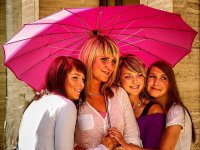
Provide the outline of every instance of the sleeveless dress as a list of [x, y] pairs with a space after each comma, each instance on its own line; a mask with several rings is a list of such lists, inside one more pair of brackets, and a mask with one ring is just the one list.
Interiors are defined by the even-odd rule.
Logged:
[[139, 128], [140, 132], [140, 137], [142, 141], [143, 145], [144, 148], [155, 149], [159, 149], [161, 140], [162, 139], [162, 135], [165, 127], [165, 115], [161, 113], [152, 114], [148, 115], [148, 112], [151, 107], [151, 106], [155, 104], [154, 102], [149, 102], [145, 107], [140, 117], [138, 118], [136, 118]]

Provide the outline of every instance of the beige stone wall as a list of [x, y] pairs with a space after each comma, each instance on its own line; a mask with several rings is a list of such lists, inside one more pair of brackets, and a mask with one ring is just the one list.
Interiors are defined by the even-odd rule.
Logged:
[[[192, 145], [192, 150], [200, 150], [200, 118], [199, 120], [200, 114], [200, 80], [199, 82], [200, 74], [200, 69], [199, 71], [200, 65], [200, 55], [199, 50], [200, 52], [199, 39], [199, 34], [198, 34], [195, 39], [193, 43], [193, 45], [191, 53], [181, 60], [174, 68], [175, 74], [176, 74], [176, 78], [180, 93], [182, 99], [189, 110], [192, 116], [195, 127], [196, 132], [197, 134], [197, 138], [196, 142]], [[193, 27], [197, 32], [200, 32], [199, 27], [200, 20], [199, 19], [200, 11], [199, 4], [199, 0], [141, 0], [141, 3], [159, 9], [163, 10], [180, 14], [186, 23]]]
[[178, 63], [175, 68], [175, 71], [177, 79], [178, 86], [180, 90], [180, 93], [185, 104], [188, 108], [191, 113], [195, 127], [195, 128], [197, 135], [197, 139], [195, 143], [194, 145], [193, 143], [192, 149], [196, 150], [200, 150], [200, 118], [199, 120], [200, 114], [200, 73], [200, 47], [199, 36], [200, 30], [199, 26], [200, 20], [199, 21], [200, 9], [200, 1], [198, 0], [174, 0], [173, 5], [173, 12], [181, 14], [182, 18], [186, 21], [186, 23], [193, 27], [197, 32], [199, 32], [194, 41], [192, 49], [192, 52]]
[[[7, 98], [6, 119], [5, 123], [6, 137], [6, 142], [5, 149], [10, 150], [15, 148], [16, 146], [17, 141], [18, 129], [23, 112], [28, 103], [31, 99], [33, 97], [34, 93], [31, 88], [30, 88], [26, 85], [15, 78], [14, 74], [8, 69], [7, 72]], [[39, 1], [35, 0], [17, 0], [15, 1], [11, 0], [7, 0], [6, 3], [6, 25], [7, 41], [11, 38], [20, 30], [24, 23], [29, 23], [38, 20], [39, 16], [37, 2]]]
[[[2, 65], [4, 60], [4, 55], [2, 47], [0, 47], [0, 150], [3, 150], [4, 148], [4, 122], [6, 114], [6, 68]], [[6, 31], [5, 33], [6, 27], [5, 19], [6, 17], [6, 13], [5, 0], [1, 0], [0, 5], [0, 44], [3, 44], [6, 40]]]

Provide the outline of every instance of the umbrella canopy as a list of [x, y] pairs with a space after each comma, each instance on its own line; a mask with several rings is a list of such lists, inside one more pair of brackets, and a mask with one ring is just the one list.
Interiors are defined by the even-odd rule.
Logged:
[[33, 88], [38, 91], [42, 89], [47, 68], [54, 59], [60, 55], [67, 56], [72, 56], [78, 58], [82, 45], [92, 36], [99, 34], [108, 36], [115, 41], [119, 48], [121, 54], [134, 54], [143, 60], [148, 67], [153, 62], [157, 60], [164, 60], [173, 66], [182, 58], [191, 51], [192, 43], [197, 33], [188, 25], [184, 22], [180, 15], [175, 14], [155, 9], [142, 5], [129, 5], [127, 6], [116, 6], [89, 8], [65, 9], [45, 18], [29, 24], [24, 25], [21, 31], [15, 35], [12, 39], [3, 45], [5, 54], [5, 60], [4, 64], [13, 71], [17, 78], [25, 82]]

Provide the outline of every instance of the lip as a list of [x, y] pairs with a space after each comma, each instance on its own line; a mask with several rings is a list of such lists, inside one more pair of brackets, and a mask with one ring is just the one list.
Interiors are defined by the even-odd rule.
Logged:
[[161, 90], [161, 89], [153, 87], [150, 88], [153, 90]]
[[132, 89], [139, 89], [140, 86], [139, 85], [136, 85], [132, 86], [128, 86]]
[[102, 70], [103, 73], [109, 76], [110, 75], [110, 71], [106, 71]]
[[76, 92], [81, 93], [82, 89], [75, 89]]

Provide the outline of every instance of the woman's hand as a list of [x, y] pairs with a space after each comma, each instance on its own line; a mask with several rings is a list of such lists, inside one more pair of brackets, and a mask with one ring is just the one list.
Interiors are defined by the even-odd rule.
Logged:
[[112, 150], [116, 148], [118, 144], [116, 140], [113, 138], [108, 135], [110, 134], [108, 134], [103, 138], [102, 143], [102, 144], [110, 150]]
[[115, 128], [110, 128], [108, 132], [111, 138], [112, 137], [122, 146], [117, 145], [120, 146], [113, 150], [141, 150], [143, 149], [135, 145], [126, 143], [126, 142], [123, 137], [121, 133]]
[[121, 133], [115, 128], [110, 128], [108, 131], [110, 137], [114, 138], [121, 146], [126, 147], [127, 144], [124, 139]]

